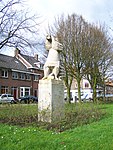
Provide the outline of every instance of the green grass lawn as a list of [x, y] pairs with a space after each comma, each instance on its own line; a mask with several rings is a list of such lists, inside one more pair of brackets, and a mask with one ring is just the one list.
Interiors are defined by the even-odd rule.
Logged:
[[[7, 125], [2, 123], [0, 125], [0, 150], [113, 150], [113, 104], [102, 104], [104, 105], [99, 105], [99, 109], [101, 109], [106, 112], [106, 113], [105, 117], [104, 117], [98, 121], [85, 125], [80, 126], [70, 129], [67, 130], [63, 132], [48, 131], [38, 127], [23, 127]], [[5, 115], [7, 114], [1, 114], [3, 115], [1, 116]]]

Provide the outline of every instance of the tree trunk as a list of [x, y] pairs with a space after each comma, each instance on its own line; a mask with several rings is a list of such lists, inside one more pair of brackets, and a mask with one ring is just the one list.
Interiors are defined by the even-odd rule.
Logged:
[[96, 79], [95, 77], [93, 84], [93, 101], [94, 103], [97, 102], [96, 95]]
[[66, 86], [67, 92], [67, 100], [70, 104], [71, 102], [71, 92], [70, 91], [72, 83], [73, 77], [69, 77], [69, 75], [67, 73], [64, 81]]
[[80, 80], [76, 81], [78, 82], [78, 97], [80, 104], [81, 102], [81, 91], [80, 87], [81, 89], [80, 84]]
[[96, 99], [96, 88], [97, 87], [93, 86], [93, 98], [94, 104], [97, 100]]
[[69, 103], [70, 105], [71, 101], [71, 98], [70, 87], [67, 87], [67, 100]]
[[103, 90], [103, 101], [106, 102], [106, 93], [105, 88], [106, 90], [105, 83], [104, 81]]

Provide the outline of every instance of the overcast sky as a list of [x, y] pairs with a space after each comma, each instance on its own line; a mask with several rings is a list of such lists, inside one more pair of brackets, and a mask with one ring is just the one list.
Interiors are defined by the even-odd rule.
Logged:
[[[113, 29], [113, 0], [26, 0], [26, 4], [27, 4], [31, 11], [31, 12], [39, 14], [40, 17], [41, 15], [41, 20], [43, 20], [43, 22], [40, 27], [41, 27], [42, 36], [43, 35], [45, 35], [47, 31], [48, 25], [51, 25], [53, 22], [55, 17], [59, 16], [62, 14], [66, 15], [69, 14], [75, 13], [79, 15], [82, 15], [85, 20], [91, 23], [93, 22], [96, 23], [105, 23], [108, 27]], [[9, 51], [8, 55], [12, 55], [13, 54]], [[113, 31], [111, 33], [113, 36]]]
[[103, 24], [104, 23], [108, 26], [112, 28], [113, 28], [113, 0], [27, 0], [27, 2], [32, 11], [34, 11], [36, 12], [44, 18], [43, 26], [44, 28], [53, 22], [54, 18], [63, 13], [64, 15], [75, 13], [79, 15], [82, 15], [85, 20], [89, 22], [93, 22], [95, 23], [99, 22]]

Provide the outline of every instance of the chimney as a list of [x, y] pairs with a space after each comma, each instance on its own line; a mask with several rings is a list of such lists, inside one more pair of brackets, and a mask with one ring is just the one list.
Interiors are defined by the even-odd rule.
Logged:
[[17, 47], [15, 50], [15, 56], [19, 56], [17, 55], [20, 54], [20, 51]]
[[38, 62], [38, 54], [35, 54], [35, 58]]

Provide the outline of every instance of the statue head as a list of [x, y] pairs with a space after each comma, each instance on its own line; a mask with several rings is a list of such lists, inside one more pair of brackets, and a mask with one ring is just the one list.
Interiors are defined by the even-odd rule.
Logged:
[[52, 36], [51, 35], [47, 35], [46, 38], [45, 47], [48, 51], [51, 47], [52, 49]]
[[47, 35], [46, 38], [48, 41], [48, 42], [52, 43], [52, 36], [51, 35]]

